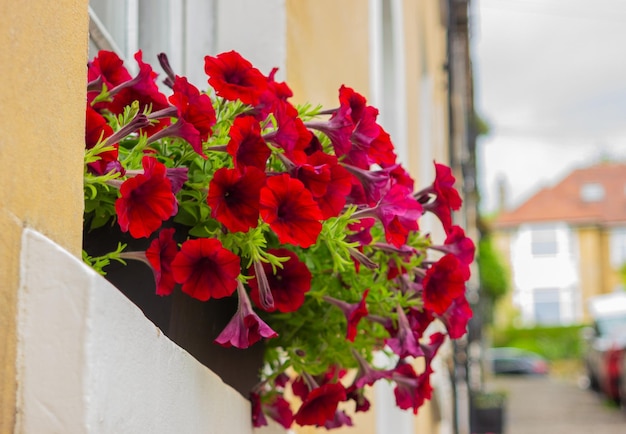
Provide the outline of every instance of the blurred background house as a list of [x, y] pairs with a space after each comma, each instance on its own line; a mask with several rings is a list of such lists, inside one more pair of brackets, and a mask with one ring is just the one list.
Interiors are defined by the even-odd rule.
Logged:
[[516, 326], [553, 325], [566, 325], [588, 323], [590, 319], [586, 301], [593, 296], [623, 289], [623, 272], [626, 261], [626, 163], [604, 161], [574, 170], [553, 186], [541, 189], [517, 208], [512, 210], [502, 210], [493, 223], [494, 239], [498, 248], [510, 266], [512, 281], [509, 303], [520, 312]]
[[[25, 252], [24, 227], [57, 244], [45, 258], [48, 281], [75, 292], [81, 289], [67, 268], [67, 260], [56, 249], [69, 249], [69, 256], [80, 257], [82, 205], [82, 146], [84, 111], [85, 64], [99, 48], [116, 51], [133, 71], [133, 54], [141, 48], [145, 61], [156, 65], [156, 53], [167, 52], [174, 71], [202, 88], [204, 81], [203, 56], [235, 49], [266, 74], [278, 66], [277, 81], [285, 80], [294, 92], [294, 101], [336, 106], [339, 87], [343, 84], [354, 88], [380, 110], [379, 121], [392, 137], [400, 159], [419, 185], [429, 185], [434, 177], [433, 160], [451, 166], [464, 201], [464, 212], [454, 217], [470, 237], [478, 239], [475, 158], [475, 123], [470, 45], [470, 0], [428, 0], [419, 2], [396, 0], [265, 0], [189, 0], [178, 2], [163, 0], [64, 0], [48, 12], [49, 2], [33, 1], [28, 9], [15, 8], [3, 15], [4, 27], [2, 73], [13, 85], [0, 91], [7, 105], [15, 109], [3, 112], [0, 148], [3, 167], [16, 168], [2, 173], [4, 207], [0, 216], [1, 232], [8, 234], [2, 252], [3, 302], [0, 307], [2, 321], [0, 431], [13, 432], [14, 426], [27, 426], [29, 395], [17, 389], [24, 371], [16, 371], [18, 356], [37, 341], [18, 339], [18, 303], [29, 275], [41, 267], [28, 262]], [[434, 397], [417, 415], [396, 410], [391, 389], [374, 390], [375, 409], [363, 420], [355, 420], [357, 433], [469, 433], [468, 384], [472, 368], [466, 338], [443, 349], [433, 379]], [[51, 426], [78, 422], [88, 406], [107, 405], [111, 402], [62, 394], [85, 392], [79, 380], [75, 389], [48, 389], [59, 403], [74, 403], [61, 408], [65, 416], [59, 418], [52, 406], [45, 417], [58, 418]], [[69, 384], [64, 375], [82, 376], [88, 362], [80, 358], [82, 341], [76, 341], [76, 372], [68, 372], [74, 365], [67, 364], [42, 366], [29, 365], [37, 378]], [[81, 324], [92, 324], [94, 311], [75, 307], [71, 299], [55, 298], [48, 313], [72, 311]], [[41, 173], [39, 155], [47, 152], [46, 191], [33, 187], [32, 173]], [[199, 404], [190, 397], [202, 396], [198, 384], [188, 380], [187, 401], [176, 403], [180, 408]], [[33, 85], [32, 59], [43, 65], [47, 75]], [[148, 397], [164, 402], [151, 405], [155, 412], [171, 406], [171, 396], [153, 396]], [[61, 353], [70, 354], [61, 342], [45, 356], [52, 362]], [[421, 229], [435, 233], [442, 231], [436, 220], [424, 221]], [[468, 284], [469, 299], [476, 301], [477, 273]], [[48, 104], [29, 107], [23, 96], [37, 96]], [[233, 409], [228, 409], [220, 424], [233, 420]], [[125, 411], [121, 403], [105, 411]], [[87, 25], [89, 29], [89, 51], [87, 55]], [[54, 317], [60, 327], [65, 318]], [[56, 30], [44, 35], [43, 28]]]

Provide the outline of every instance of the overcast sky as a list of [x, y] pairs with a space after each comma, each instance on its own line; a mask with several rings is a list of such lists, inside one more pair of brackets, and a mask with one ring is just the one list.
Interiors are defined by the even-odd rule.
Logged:
[[475, 78], [475, 102], [478, 113], [491, 127], [490, 134], [478, 142], [478, 159], [483, 212], [491, 212], [497, 208], [496, 184], [501, 178], [508, 190], [507, 203], [509, 207], [517, 206], [543, 186], [553, 185], [576, 167], [582, 167], [606, 157], [626, 160], [626, 0], [472, 0], [472, 53]]

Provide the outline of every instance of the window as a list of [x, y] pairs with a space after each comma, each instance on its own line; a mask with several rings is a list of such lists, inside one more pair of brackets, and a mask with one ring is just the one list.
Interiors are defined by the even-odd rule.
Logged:
[[610, 231], [609, 239], [610, 251], [610, 261], [613, 268], [619, 268], [626, 263], [626, 228], [615, 228]]
[[557, 288], [536, 288], [533, 292], [533, 299], [534, 321], [537, 324], [552, 325], [560, 323], [561, 319], [560, 308], [561, 308], [560, 295], [560, 290]]
[[531, 231], [531, 252], [533, 256], [555, 256], [558, 252], [557, 233], [554, 228], [538, 228]]
[[580, 192], [581, 199], [585, 202], [598, 202], [603, 200], [605, 196], [605, 191], [603, 185], [599, 183], [586, 183], [582, 185]]

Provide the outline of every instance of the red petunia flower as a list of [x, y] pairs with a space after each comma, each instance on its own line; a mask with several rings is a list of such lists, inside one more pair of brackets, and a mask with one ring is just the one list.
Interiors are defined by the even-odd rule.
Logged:
[[166, 167], [154, 158], [145, 156], [142, 161], [144, 172], [124, 181], [120, 189], [121, 196], [115, 203], [119, 226], [124, 232], [128, 231], [135, 238], [149, 237], [153, 232], [161, 226], [162, 222], [168, 219], [177, 212], [177, 202], [172, 190], [171, 184], [166, 175]]
[[286, 429], [290, 428], [293, 422], [293, 413], [291, 410], [289, 402], [280, 394], [274, 394], [267, 402], [261, 400], [258, 394], [251, 393], [251, 401], [253, 409], [253, 426], [258, 427], [267, 425], [265, 413]]
[[467, 325], [473, 314], [472, 310], [467, 300], [464, 295], [454, 299], [450, 306], [443, 315], [439, 316], [439, 318], [444, 324], [451, 339], [456, 339], [461, 337], [467, 332]]
[[293, 312], [299, 309], [304, 302], [306, 293], [310, 290], [312, 277], [311, 273], [305, 264], [299, 260], [298, 256], [292, 251], [285, 249], [270, 249], [268, 252], [278, 257], [286, 257], [290, 259], [282, 263], [283, 267], [277, 269], [274, 275], [271, 264], [263, 263], [262, 268], [267, 279], [267, 283], [271, 292], [274, 304], [274, 309], [267, 309], [261, 302], [261, 287], [258, 274], [255, 269], [251, 267], [251, 271], [255, 277], [248, 282], [251, 288], [250, 296], [256, 305], [270, 311], [277, 310], [281, 312]]
[[234, 167], [242, 171], [244, 167], [252, 166], [264, 171], [266, 167], [267, 160], [271, 154], [271, 151], [261, 136], [259, 123], [253, 116], [240, 116], [235, 119], [229, 131], [230, 140], [227, 146], [226, 150], [233, 157]]
[[423, 355], [423, 353], [418, 343], [418, 337], [411, 327], [408, 319], [402, 307], [397, 306], [398, 322], [398, 326], [391, 338], [386, 339], [385, 343], [401, 358], [404, 358], [410, 356], [417, 357]]
[[237, 286], [238, 298], [239, 302], [238, 309], [233, 317], [214, 342], [226, 347], [235, 347], [241, 349], [245, 349], [259, 341], [262, 338], [270, 339], [279, 335], [267, 325], [253, 310], [248, 297], [242, 283], [238, 281]]
[[341, 105], [331, 116], [329, 120], [325, 122], [319, 121], [313, 121], [305, 122], [304, 125], [308, 128], [320, 131], [330, 139], [336, 156], [340, 157], [350, 152], [352, 147], [351, 136], [354, 126], [350, 116], [351, 110], [349, 106]]
[[343, 209], [346, 203], [346, 199], [351, 190], [351, 183], [352, 175], [342, 166], [338, 162], [336, 157], [320, 152], [315, 152], [307, 158], [308, 166], [314, 168], [314, 174], [321, 168], [325, 167], [329, 167], [329, 178], [328, 182], [324, 182], [318, 193], [313, 187], [313, 183], [318, 179], [305, 178], [306, 171], [303, 173], [298, 173], [297, 177], [302, 180], [306, 187], [310, 190], [322, 213], [322, 218], [325, 219], [338, 216]]
[[372, 385], [377, 381], [381, 379], [389, 379], [393, 371], [376, 369], [372, 367], [360, 353], [354, 349], [352, 349], [352, 353], [357, 360], [359, 367], [356, 375], [354, 379], [353, 384], [350, 388], [362, 389], [364, 387], [368, 385]]
[[[86, 149], [90, 149], [100, 142], [113, 134], [113, 130], [108, 124], [105, 118], [101, 115], [89, 105], [86, 106], [86, 119], [85, 142]], [[108, 172], [118, 161], [118, 145], [113, 143], [115, 149], [99, 153], [100, 160], [88, 164], [89, 170], [98, 175], [102, 175]]]
[[188, 82], [186, 78], [177, 76], [176, 75], [173, 87], [173, 93], [168, 99], [176, 108], [178, 119], [177, 123], [162, 130], [158, 133], [152, 136], [150, 142], [157, 140], [163, 137], [170, 137], [174, 136], [183, 138], [188, 142], [196, 152], [206, 158], [203, 153], [202, 143], [208, 139], [216, 122], [216, 115], [211, 101], [209, 96], [205, 94], [201, 94], [197, 88]]
[[199, 300], [206, 301], [211, 298], [223, 298], [231, 295], [237, 287], [237, 278], [240, 273], [240, 257], [225, 249], [219, 240], [208, 238], [186, 240], [172, 263], [172, 269], [175, 281], [182, 284], [182, 291]]
[[245, 232], [258, 225], [260, 191], [265, 182], [265, 173], [254, 167], [250, 166], [245, 168], [241, 173], [235, 169], [221, 168], [216, 171], [213, 178], [209, 184], [207, 202], [211, 209], [211, 216], [223, 224], [230, 232]]
[[363, 292], [361, 300], [357, 303], [350, 303], [328, 296], [323, 296], [324, 300], [340, 308], [346, 317], [347, 323], [347, 330], [346, 337], [349, 341], [354, 342], [357, 332], [357, 326], [362, 318], [369, 314], [365, 300], [369, 292], [369, 288]]
[[448, 232], [443, 246], [430, 246], [434, 249], [446, 253], [452, 253], [460, 260], [462, 264], [468, 266], [473, 262], [475, 254], [475, 246], [472, 240], [468, 237], [466, 237], [464, 230], [459, 226], [453, 225]]
[[135, 101], [139, 101], [140, 112], [148, 108], [154, 111], [163, 110], [169, 106], [166, 96], [160, 91], [156, 82], [157, 75], [149, 64], [142, 61], [142, 52], [140, 49], [134, 56], [139, 66], [139, 71], [137, 75], [130, 80], [117, 84], [117, 86], [109, 90], [113, 97], [113, 101], [106, 107], [112, 112], [116, 114], [122, 113], [125, 107], [131, 104]]
[[[132, 76], [124, 66], [124, 62], [117, 54], [111, 51], [101, 50], [88, 65], [88, 69], [87, 74], [88, 78], [88, 82], [92, 82], [98, 79], [102, 79], [102, 84], [106, 85], [109, 91], [118, 85], [131, 80]], [[100, 91], [98, 88], [98, 92], [88, 92], [88, 102], [92, 101]]]
[[405, 187], [395, 183], [385, 194], [375, 207], [357, 211], [352, 218], [375, 217], [383, 224], [386, 241], [397, 247], [399, 247], [406, 243], [409, 232], [419, 230], [418, 221], [422, 214], [422, 206], [410, 194], [409, 190]]
[[453, 301], [464, 294], [465, 288], [465, 283], [469, 278], [469, 271], [467, 267], [460, 263], [459, 259], [454, 254], [446, 254], [430, 267], [426, 270], [426, 274], [423, 280], [423, 291], [424, 307], [429, 310], [441, 316], [450, 306]]
[[402, 409], [413, 409], [414, 414], [417, 414], [418, 410], [426, 400], [430, 399], [432, 395], [432, 388], [430, 384], [430, 375], [433, 371], [430, 365], [427, 365], [425, 371], [418, 376], [410, 364], [404, 363], [400, 363], [394, 370], [392, 377], [396, 384], [394, 391], [397, 406]]
[[[455, 179], [450, 168], [442, 164], [434, 163], [436, 174], [435, 179], [432, 185], [416, 193], [415, 196], [420, 202], [424, 204], [424, 210], [434, 213], [441, 222], [446, 232], [450, 232], [452, 225], [452, 211], [460, 209], [462, 204], [462, 200], [458, 192], [454, 187]], [[433, 194], [436, 197], [432, 199]]]
[[260, 214], [264, 221], [268, 223], [278, 237], [279, 242], [293, 244], [304, 248], [309, 247], [315, 243], [322, 228], [321, 220], [321, 213], [309, 190], [305, 188], [301, 181], [292, 178], [286, 174], [268, 177], [265, 186], [261, 189], [260, 206]]
[[217, 55], [216, 57], [210, 56], [205, 56], [205, 72], [209, 77], [208, 82], [215, 90], [217, 95], [231, 101], [239, 99], [245, 104], [256, 105], [260, 102], [261, 97], [267, 87], [267, 80], [260, 71], [238, 53], [234, 51], [229, 51]]
[[301, 164], [306, 162], [306, 149], [310, 145], [313, 135], [306, 127], [302, 120], [298, 116], [298, 112], [291, 104], [284, 102], [276, 102], [273, 113], [276, 120], [277, 128], [273, 131], [264, 135], [264, 139], [274, 144], [284, 150], [284, 155], [296, 164]]
[[178, 247], [176, 242], [173, 237], [175, 232], [175, 228], [167, 228], [161, 230], [158, 237], [153, 240], [145, 253], [147, 259], [152, 267], [155, 278], [156, 286], [156, 294], [162, 296], [171, 295], [176, 283], [173, 276], [171, 264], [178, 252]]
[[323, 426], [328, 421], [334, 420], [335, 414], [338, 404], [346, 399], [346, 391], [343, 385], [339, 383], [329, 383], [318, 387], [310, 391], [299, 409], [295, 415], [295, 422], [302, 426], [311, 425]]

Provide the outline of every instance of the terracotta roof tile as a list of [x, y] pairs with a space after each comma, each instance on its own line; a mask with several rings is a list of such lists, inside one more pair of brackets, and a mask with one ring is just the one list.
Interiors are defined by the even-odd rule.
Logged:
[[[495, 227], [500, 228], [513, 227], [525, 223], [532, 223], [562, 221], [572, 224], [595, 224], [607, 226], [626, 222], [626, 163], [605, 162], [592, 166], [574, 170], [560, 182], [554, 186], [542, 189], [517, 208], [513, 210], [501, 213], [495, 221]], [[581, 195], [581, 189], [586, 185], [588, 189], [591, 183], [602, 186], [604, 194], [601, 199], [594, 201], [584, 201]]]

